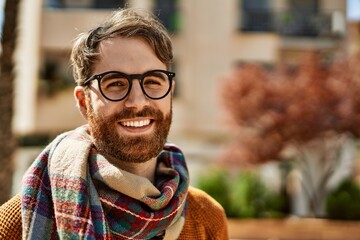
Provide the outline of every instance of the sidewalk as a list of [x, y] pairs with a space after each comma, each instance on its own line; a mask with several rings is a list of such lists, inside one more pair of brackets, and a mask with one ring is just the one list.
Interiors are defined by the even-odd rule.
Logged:
[[312, 219], [291, 218], [287, 219], [262, 219], [258, 220], [252, 219], [247, 220], [229, 219], [228, 222], [229, 233], [230, 239], [253, 240], [322, 240], [360, 240], [360, 221], [335, 221], [323, 219]]

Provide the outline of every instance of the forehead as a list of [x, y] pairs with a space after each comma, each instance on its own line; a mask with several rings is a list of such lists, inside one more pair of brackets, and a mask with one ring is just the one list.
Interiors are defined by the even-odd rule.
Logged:
[[131, 38], [116, 37], [112, 38], [106, 39], [99, 43], [99, 55], [98, 60], [94, 64], [94, 71], [98, 73], [98, 72], [114, 70], [121, 71], [129, 74], [136, 73], [140, 73], [151, 70], [156, 69], [166, 69], [166, 65], [156, 56], [155, 52], [151, 46], [144, 40], [140, 38]]

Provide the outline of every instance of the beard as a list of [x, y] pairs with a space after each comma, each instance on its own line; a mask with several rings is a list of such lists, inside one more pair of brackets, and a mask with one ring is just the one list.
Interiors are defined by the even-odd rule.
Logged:
[[[119, 112], [113, 114], [105, 119], [104, 117], [97, 115], [94, 111], [89, 99], [87, 97], [87, 113], [91, 134], [94, 139], [94, 144], [99, 152], [114, 159], [108, 159], [110, 162], [115, 161], [119, 161], [137, 163], [143, 163], [157, 156], [162, 150], [167, 138], [172, 120], [172, 106], [168, 115], [164, 115], [160, 110], [147, 106], [140, 111], [136, 112], [131, 109], [125, 109]], [[129, 136], [125, 134], [118, 133], [117, 126], [120, 120], [126, 118], [134, 118], [137, 117], [149, 117], [153, 118], [154, 129], [152, 133], [139, 136]]]

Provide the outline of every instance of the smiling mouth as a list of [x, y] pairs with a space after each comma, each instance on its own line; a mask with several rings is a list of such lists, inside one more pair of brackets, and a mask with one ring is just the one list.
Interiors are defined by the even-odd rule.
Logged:
[[121, 126], [127, 127], [140, 128], [148, 126], [151, 124], [152, 120], [148, 119], [144, 119], [146, 120], [138, 120], [134, 121], [136, 120], [130, 121], [121, 121], [119, 122]]

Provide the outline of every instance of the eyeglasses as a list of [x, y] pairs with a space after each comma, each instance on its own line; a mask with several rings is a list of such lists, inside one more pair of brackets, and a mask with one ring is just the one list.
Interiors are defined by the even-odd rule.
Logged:
[[83, 85], [87, 85], [90, 81], [94, 80], [98, 80], [98, 85], [101, 93], [105, 98], [111, 101], [120, 101], [126, 98], [130, 92], [132, 87], [132, 83], [134, 79], [138, 79], [143, 92], [148, 98], [156, 100], [161, 99], [167, 96], [170, 91], [172, 83], [172, 80], [176, 73], [163, 70], [152, 70], [141, 74], [133, 74], [129, 75], [121, 72], [115, 71], [110, 71], [94, 75], [86, 80], [84, 81]]

